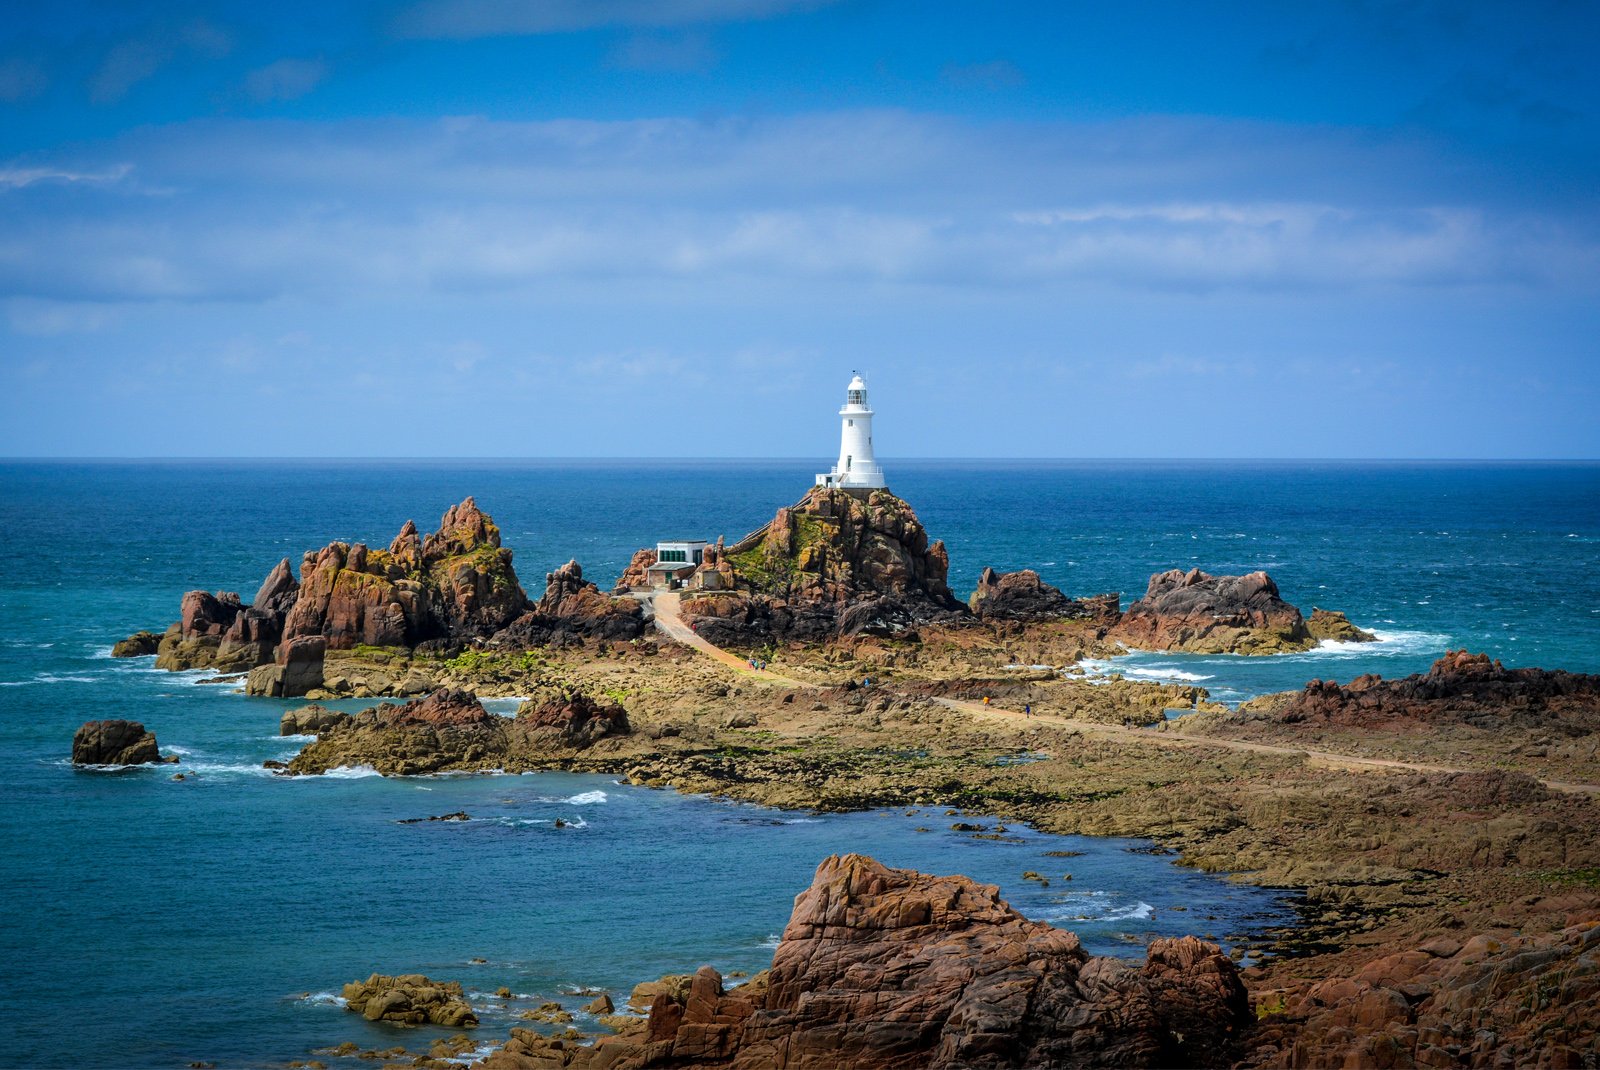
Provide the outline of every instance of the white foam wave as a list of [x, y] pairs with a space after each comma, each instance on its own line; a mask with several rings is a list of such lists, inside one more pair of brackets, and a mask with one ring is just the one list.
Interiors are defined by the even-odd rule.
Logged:
[[1134, 920], [1148, 920], [1155, 910], [1151, 904], [1139, 900], [1130, 906], [1113, 906], [1108, 909], [1094, 909], [1103, 905], [1093, 901], [1105, 899], [1105, 892], [1094, 892], [1089, 894], [1090, 903], [1079, 901], [1077, 909], [1043, 917], [1047, 922], [1068, 927], [1074, 922], [1085, 922], [1104, 923]]
[[442, 1061], [456, 1065], [469, 1066], [482, 1059], [486, 1058], [496, 1050], [497, 1046], [492, 1043], [483, 1043], [470, 1051], [451, 1056], [446, 1056]]
[[61, 675], [49, 673], [41, 673], [28, 680], [14, 681], [0, 681], [0, 687], [18, 687], [44, 684], [45, 685], [61, 683], [99, 683], [99, 677], [73, 674]]
[[1291, 654], [1277, 655], [1283, 657], [1306, 656], [1335, 657], [1383, 657], [1427, 653], [1442, 653], [1449, 648], [1452, 639], [1448, 634], [1410, 630], [1369, 628], [1375, 639], [1372, 643], [1324, 639], [1314, 648], [1299, 655]]
[[319, 1006], [332, 1006], [342, 1008], [346, 1006], [347, 1000], [340, 995], [330, 992], [315, 992], [299, 998], [297, 1002]]
[[781, 942], [781, 934], [772, 933], [768, 935], [766, 939], [757, 945], [764, 949], [775, 950]]
[[291, 734], [260, 737], [255, 737], [261, 741], [290, 744], [288, 743], [302, 744], [316, 741], [318, 737], [314, 734]]
[[781, 820], [781, 824], [788, 825], [792, 825], [820, 823], [822, 819], [818, 818], [794, 818]]
[[560, 800], [571, 805], [590, 805], [608, 802], [608, 794], [601, 789], [582, 793]]
[[1172, 681], [1195, 682], [1213, 679], [1211, 675], [1199, 674], [1175, 668], [1156, 666], [1150, 667], [1129, 667], [1118, 670], [1125, 676], [1164, 681]]
[[1096, 920], [1106, 922], [1133, 920], [1145, 920], [1151, 917], [1154, 909], [1152, 905], [1141, 901], [1134, 906], [1121, 911], [1114, 911], [1100, 917]]
[[354, 766], [340, 766], [329, 769], [321, 775], [327, 778], [336, 779], [358, 779], [381, 775], [375, 768], [368, 764], [361, 764]]
[[192, 762], [185, 760], [177, 766], [179, 771], [200, 774], [216, 775], [221, 774], [271, 777], [276, 775], [273, 770], [267, 769], [258, 764], [214, 762]]

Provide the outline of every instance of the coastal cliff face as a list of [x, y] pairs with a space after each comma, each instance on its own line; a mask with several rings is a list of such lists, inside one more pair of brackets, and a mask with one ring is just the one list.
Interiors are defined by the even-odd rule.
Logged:
[[686, 984], [662, 984], [645, 1023], [588, 1047], [553, 1040], [522, 1030], [480, 1064], [486, 1070], [529, 1070], [536, 1067], [715, 1067], [873, 1070], [903, 1067], [962, 1068], [1218, 1065], [1253, 1019], [1247, 993], [1233, 965], [1215, 945], [1188, 938], [1154, 941], [1143, 965], [1086, 955], [1074, 934], [1025, 919], [1001, 899], [995, 886], [889, 868], [861, 854], [824, 859], [810, 887], [798, 897], [769, 971], [730, 991], [712, 968], [703, 966]]
[[[512, 551], [501, 546], [499, 528], [471, 497], [445, 511], [437, 530], [423, 537], [409, 520], [386, 550], [338, 541], [304, 555], [297, 580], [286, 557], [269, 572], [251, 604], [245, 604], [235, 592], [191, 591], [183, 597], [179, 620], [156, 642], [157, 665], [165, 669], [213, 668], [223, 672], [251, 672], [251, 693], [295, 696], [322, 685], [323, 650], [344, 651], [360, 646], [452, 649], [469, 642], [525, 648], [575, 638], [630, 639], [644, 633], [644, 616], [637, 599], [609, 597], [584, 579], [575, 561], [548, 575], [544, 597], [533, 603], [519, 584], [512, 562]], [[118, 657], [149, 653], [151, 633], [138, 633], [117, 645]]]
[[1374, 637], [1353, 627], [1341, 614], [1319, 611], [1315, 633], [1299, 609], [1282, 599], [1278, 587], [1267, 573], [1259, 571], [1240, 576], [1213, 576], [1197, 569], [1175, 570], [1152, 575], [1145, 596], [1131, 604], [1109, 637], [1137, 649], [1216, 653], [1263, 654], [1310, 649], [1324, 637], [1367, 642]]
[[708, 640], [747, 646], [770, 638], [816, 640], [842, 635], [902, 633], [924, 623], [955, 620], [965, 615], [965, 608], [953, 597], [947, 583], [948, 557], [942, 542], [931, 541], [909, 504], [882, 489], [864, 498], [834, 488], [814, 487], [797, 505], [780, 509], [769, 524], [733, 545], [710, 554], [701, 569], [718, 573], [721, 590], [686, 599], [682, 612]]

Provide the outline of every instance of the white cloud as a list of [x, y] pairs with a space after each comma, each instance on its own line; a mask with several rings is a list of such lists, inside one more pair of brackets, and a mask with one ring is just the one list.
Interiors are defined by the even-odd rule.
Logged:
[[66, 170], [52, 167], [0, 167], [0, 188], [21, 188], [40, 183], [56, 182], [71, 183], [108, 184], [119, 182], [131, 173], [133, 167], [128, 164], [118, 164], [96, 172]]
[[[0, 294], [67, 300], [267, 300], [286, 295], [378, 295], [402, 299], [434, 293], [600, 293], [622, 281], [688, 288], [712, 299], [762, 287], [1108, 287], [1131, 291], [1252, 291], [1507, 285], [1592, 289], [1600, 274], [1600, 245], [1586, 216], [1502, 206], [1448, 175], [1449, 169], [1376, 144], [1275, 127], [1195, 121], [984, 126], [891, 113], [841, 113], [765, 120], [504, 123], [472, 118], [340, 124], [209, 122], [143, 131], [107, 146], [0, 168], [0, 189], [19, 203], [0, 223]], [[129, 198], [100, 190], [129, 171], [112, 159], [136, 161], [142, 189], [168, 189], [170, 196]], [[74, 197], [34, 201], [52, 181], [73, 184]]]
[[395, 31], [406, 37], [467, 39], [490, 36], [530, 35], [568, 32], [607, 27], [656, 28], [733, 21], [747, 21], [818, 8], [833, 0], [422, 0], [403, 10], [394, 20]]

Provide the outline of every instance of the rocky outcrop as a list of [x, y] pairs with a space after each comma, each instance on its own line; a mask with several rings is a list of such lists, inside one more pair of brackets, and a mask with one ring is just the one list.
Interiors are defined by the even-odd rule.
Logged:
[[568, 693], [561, 696], [526, 702], [519, 708], [514, 727], [517, 732], [534, 738], [547, 733], [561, 744], [573, 748], [587, 747], [607, 736], [628, 735], [632, 730], [624, 709], [616, 703], [598, 700], [581, 693]]
[[1281, 598], [1278, 588], [1268, 573], [1258, 571], [1241, 576], [1213, 576], [1197, 569], [1168, 571], [1151, 576], [1145, 596], [1131, 605], [1109, 636], [1135, 649], [1217, 653], [1262, 654], [1309, 649], [1318, 642], [1298, 609]]
[[573, 560], [546, 576], [546, 590], [529, 612], [520, 617], [495, 638], [495, 645], [522, 647], [561, 643], [588, 638], [621, 641], [639, 638], [646, 631], [643, 605], [635, 598], [604, 593], [595, 584], [584, 579], [581, 566]]
[[657, 551], [646, 548], [636, 551], [614, 587], [613, 593], [619, 595], [627, 593], [631, 589], [648, 588], [650, 584], [648, 569], [657, 562]]
[[1072, 933], [1025, 919], [1001, 900], [994, 886], [888, 868], [862, 855], [827, 858], [795, 905], [770, 969], [739, 989], [726, 989], [718, 972], [705, 966], [685, 984], [664, 985], [653, 994], [648, 1022], [630, 1032], [579, 1049], [522, 1032], [483, 1064], [493, 1070], [514, 1070], [545, 1065], [553, 1052], [571, 1067], [642, 1067], [651, 1066], [830, 1068], [990, 1068], [1041, 1066], [1124, 1067], [1218, 1065], [1253, 1019], [1246, 990], [1231, 962], [1213, 945], [1190, 938], [1154, 941], [1143, 964], [1088, 956]]
[[332, 649], [347, 649], [359, 644], [378, 646], [411, 646], [430, 639], [488, 637], [523, 614], [528, 602], [512, 568], [512, 552], [501, 547], [499, 530], [470, 497], [445, 512], [439, 530], [423, 538], [409, 520], [385, 551], [337, 542], [304, 556], [299, 591], [285, 620], [284, 636], [323, 635]]
[[1304, 984], [1294, 991], [1259, 994], [1258, 1001], [1269, 1010], [1244, 1066], [1327, 1068], [1362, 1066], [1415, 1067], [1500, 1066], [1591, 1066], [1600, 1047], [1600, 1018], [1591, 1012], [1600, 1000], [1600, 912], [1586, 910], [1560, 931], [1529, 936], [1507, 929], [1467, 935], [1442, 935], [1371, 960], [1353, 975]]
[[145, 729], [143, 724], [135, 721], [111, 719], [85, 722], [75, 733], [72, 746], [72, 762], [76, 765], [137, 765], [162, 761], [155, 735]]
[[147, 656], [157, 653], [161, 637], [150, 631], [139, 631], [114, 644], [111, 653], [112, 657], [121, 658]]
[[336, 541], [304, 555], [298, 581], [286, 557], [273, 567], [248, 606], [235, 593], [194, 591], [184, 595], [180, 620], [158, 639], [150, 632], [137, 633], [117, 645], [118, 657], [156, 652], [159, 666], [171, 670], [202, 668], [252, 673], [251, 693], [296, 696], [321, 685], [319, 657], [305, 641], [318, 640], [325, 650], [342, 651], [360, 647], [399, 647], [458, 652], [465, 643], [517, 648], [589, 639], [630, 640], [644, 635], [646, 618], [638, 599], [607, 595], [585, 579], [575, 560], [547, 575], [544, 597], [532, 603], [516, 579], [511, 551], [501, 546], [499, 529], [470, 497], [445, 512], [438, 530], [423, 537], [409, 520], [386, 550]]
[[342, 992], [347, 1011], [362, 1014], [367, 1020], [409, 1026], [429, 1024], [451, 1028], [476, 1027], [480, 1022], [467, 1001], [459, 982], [438, 982], [419, 974], [391, 976], [374, 973], [366, 981], [346, 983]]
[[301, 636], [287, 639], [277, 646], [275, 663], [251, 669], [246, 684], [246, 693], [274, 697], [291, 697], [303, 695], [314, 689], [321, 687], [324, 681], [324, 660], [328, 641], [321, 636]]
[[1029, 569], [999, 574], [993, 568], [985, 568], [976, 588], [966, 604], [982, 620], [1035, 621], [1092, 618], [1114, 623], [1120, 613], [1118, 594], [1107, 594], [1084, 600], [1071, 599], [1057, 588], [1042, 581], [1037, 572]]
[[1377, 636], [1354, 625], [1343, 612], [1330, 611], [1314, 607], [1312, 614], [1306, 621], [1307, 629], [1313, 638], [1319, 641], [1354, 642], [1376, 642]]
[[286, 715], [279, 730], [293, 727], [304, 733], [310, 723], [319, 738], [305, 746], [286, 768], [291, 775], [319, 774], [339, 767], [368, 766], [385, 775], [417, 775], [447, 771], [524, 770], [557, 767], [572, 756], [608, 739], [632, 732], [625, 710], [615, 703], [570, 690], [525, 703], [513, 719], [490, 714], [470, 691], [443, 689], [401, 705], [382, 704], [353, 715], [327, 713], [314, 706]]
[[280, 736], [317, 735], [335, 726], [347, 723], [351, 720], [350, 715], [327, 709], [315, 703], [287, 711], [280, 718]]
[[1390, 681], [1368, 673], [1344, 685], [1331, 681], [1312, 681], [1302, 691], [1270, 696], [1247, 703], [1239, 710], [1239, 718], [1263, 718], [1290, 725], [1386, 730], [1416, 730], [1452, 724], [1492, 730], [1510, 727], [1541, 729], [1572, 737], [1600, 732], [1600, 676], [1536, 668], [1507, 669], [1497, 660], [1463, 650], [1446, 653], [1425, 672]]
[[385, 703], [338, 722], [326, 724], [315, 741], [306, 745], [289, 763], [288, 772], [293, 775], [319, 774], [339, 767], [370, 766], [384, 775], [418, 775], [448, 770], [477, 770], [497, 767], [507, 748], [503, 720], [487, 712], [472, 693], [445, 689], [401, 705]]
[[769, 524], [715, 555], [701, 568], [716, 570], [720, 592], [687, 599], [681, 608], [699, 632], [712, 642], [748, 645], [770, 638], [812, 640], [855, 634], [901, 635], [921, 624], [961, 619], [967, 611], [952, 595], [947, 584], [948, 558], [942, 542], [931, 542], [909, 504], [882, 489], [863, 497], [839, 489], [815, 487], [796, 506], [780, 509]]

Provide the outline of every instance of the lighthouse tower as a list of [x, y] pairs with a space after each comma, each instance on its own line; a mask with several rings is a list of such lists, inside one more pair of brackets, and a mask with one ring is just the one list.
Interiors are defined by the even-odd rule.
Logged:
[[885, 488], [886, 484], [882, 469], [875, 460], [872, 433], [873, 410], [869, 406], [865, 381], [859, 373], [855, 373], [847, 388], [846, 402], [839, 412], [841, 420], [841, 444], [838, 460], [831, 472], [817, 474], [816, 485], [851, 489]]

